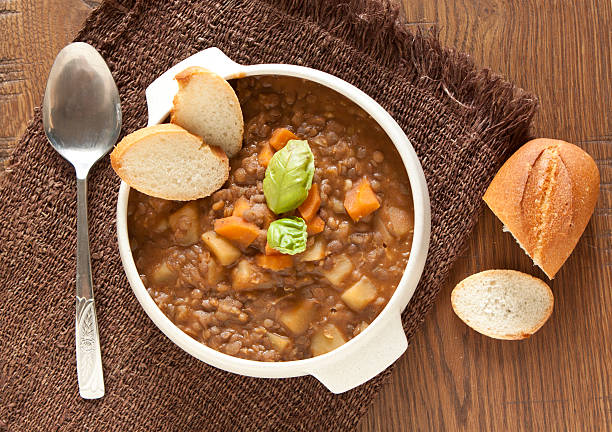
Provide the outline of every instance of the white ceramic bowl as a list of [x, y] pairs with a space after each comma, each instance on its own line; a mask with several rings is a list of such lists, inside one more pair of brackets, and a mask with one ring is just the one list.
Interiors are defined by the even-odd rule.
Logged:
[[135, 295], [149, 317], [164, 334], [185, 351], [206, 363], [229, 372], [255, 377], [278, 378], [312, 375], [334, 393], [342, 393], [367, 381], [384, 370], [400, 357], [407, 348], [407, 340], [402, 327], [401, 314], [412, 297], [423, 270], [428, 250], [430, 233], [430, 204], [427, 186], [421, 165], [412, 146], [403, 131], [388, 113], [370, 97], [352, 85], [334, 76], [311, 68], [282, 64], [241, 65], [234, 62], [217, 48], [209, 48], [194, 55], [177, 64], [154, 81], [146, 90], [149, 125], [161, 123], [167, 118], [172, 105], [172, 99], [179, 88], [173, 77], [188, 66], [202, 66], [228, 79], [257, 75], [284, 75], [307, 79], [321, 84], [349, 98], [374, 118], [389, 136], [399, 152], [407, 171], [414, 200], [414, 234], [411, 252], [405, 271], [397, 288], [387, 305], [375, 320], [362, 333], [334, 351], [310, 359], [282, 362], [262, 362], [243, 359], [221, 353], [191, 338], [171, 322], [161, 311], [150, 296], [140, 278], [130, 249], [127, 226], [127, 209], [130, 187], [122, 182], [119, 192], [117, 214], [118, 245], [125, 272]]

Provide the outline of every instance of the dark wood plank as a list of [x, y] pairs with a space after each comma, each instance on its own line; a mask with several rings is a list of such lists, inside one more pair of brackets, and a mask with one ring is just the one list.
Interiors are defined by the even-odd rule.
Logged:
[[2, 34], [0, 38], [0, 114], [0, 161], [4, 160], [12, 147], [24, 131], [28, 121], [32, 115], [33, 108], [41, 104], [47, 75], [56, 54], [65, 45], [71, 41], [91, 10], [92, 1], [69, 0], [0, 0], [0, 26]]
[[361, 425], [361, 430], [500, 430], [604, 430], [612, 425], [612, 354], [611, 350], [612, 266], [612, 150], [609, 94], [612, 90], [611, 40], [612, 14], [610, 1], [517, 1], [432, 0], [423, 2], [402, 2], [409, 22], [434, 22], [440, 26], [442, 39], [446, 45], [471, 53], [477, 64], [499, 71], [521, 86], [539, 95], [542, 106], [533, 126], [535, 135], [564, 139], [579, 145], [595, 157], [600, 168], [602, 185], [595, 215], [573, 254], [551, 285], [555, 296], [555, 310], [549, 322], [531, 339], [519, 342], [498, 341], [487, 338], [469, 329], [453, 314], [450, 304], [450, 293], [455, 284], [468, 275], [490, 268], [517, 269], [547, 280], [544, 274], [534, 267], [509, 234], [501, 233], [501, 224], [487, 208], [463, 257], [458, 263], [432, 312], [393, 374], [393, 383], [384, 390]]
[[[456, 265], [448, 283], [421, 330], [393, 372], [393, 381], [383, 390], [359, 428], [364, 431], [419, 430], [602, 430], [612, 424], [611, 322], [612, 294], [612, 136], [609, 103], [612, 86], [611, 42], [612, 12], [609, 0], [583, 0], [576, 2], [557, 0], [427, 0], [418, 2], [402, 1], [402, 10], [415, 28], [439, 24], [443, 43], [472, 54], [477, 64], [490, 67], [540, 96], [542, 106], [534, 126], [535, 135], [562, 138], [580, 145], [596, 157], [601, 172], [602, 186], [596, 213], [574, 253], [552, 284], [556, 302], [552, 319], [531, 339], [520, 342], [493, 341], [470, 330], [452, 314], [449, 297], [453, 286], [467, 275], [489, 268], [515, 268], [545, 279], [507, 233], [502, 235], [500, 222], [486, 210], [461, 260]], [[0, 148], [2, 160], [24, 129], [34, 106], [40, 104], [48, 71], [58, 50], [71, 40], [96, 0], [0, 0], [0, 25], [11, 38], [0, 38]]]

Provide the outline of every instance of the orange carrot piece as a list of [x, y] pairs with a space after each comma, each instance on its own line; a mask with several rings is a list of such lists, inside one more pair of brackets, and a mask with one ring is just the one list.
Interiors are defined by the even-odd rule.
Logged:
[[275, 152], [274, 150], [268, 141], [266, 141], [265, 143], [264, 141], [262, 148], [259, 153], [258, 158], [260, 165], [267, 168], [268, 165]]
[[303, 219], [307, 222], [311, 221], [316, 215], [320, 207], [321, 201], [318, 185], [319, 184], [313, 183], [306, 199], [298, 208], [299, 212]]
[[227, 217], [215, 220], [214, 225], [214, 231], [218, 234], [244, 247], [248, 247], [258, 236], [260, 231], [259, 227], [255, 224], [244, 221], [241, 217], [234, 216]]
[[280, 128], [275, 130], [274, 130], [269, 140], [270, 145], [277, 151], [281, 149], [286, 145], [288, 141], [294, 139], [299, 139], [294, 133], [289, 130], [285, 128]]
[[234, 216], [241, 217], [246, 210], [250, 209], [250, 205], [249, 200], [244, 197], [240, 197], [235, 203], [232, 215]]
[[325, 223], [321, 217], [317, 215], [312, 220], [307, 223], [307, 234], [310, 236], [315, 235], [323, 231], [325, 226]]
[[376, 195], [372, 189], [368, 180], [365, 177], [355, 185], [345, 194], [344, 206], [347, 212], [352, 219], [357, 222], [363, 217], [368, 215], [379, 208], [380, 204]]
[[257, 265], [263, 268], [277, 271], [286, 268], [293, 266], [293, 258], [289, 255], [266, 255], [260, 254], [255, 257], [255, 261]]
[[279, 251], [271, 247], [270, 247], [268, 243], [266, 243], [265, 250], [265, 255], [269, 256], [274, 255], [280, 255], [283, 254]]

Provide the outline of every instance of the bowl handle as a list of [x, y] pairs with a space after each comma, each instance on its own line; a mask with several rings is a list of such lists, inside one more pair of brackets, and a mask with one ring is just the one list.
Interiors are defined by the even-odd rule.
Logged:
[[345, 392], [366, 382], [383, 371], [393, 363], [406, 351], [408, 344], [402, 325], [401, 317], [399, 313], [390, 315], [384, 322], [377, 323], [376, 327], [366, 329], [357, 343], [347, 346], [329, 354], [329, 360], [315, 370], [308, 372], [332, 392], [336, 394]]
[[195, 54], [187, 58], [170, 68], [149, 85], [146, 90], [146, 97], [148, 109], [148, 126], [158, 124], [165, 120], [169, 114], [172, 107], [173, 99], [178, 90], [178, 84], [174, 78], [178, 73], [191, 66], [199, 66], [207, 69], [221, 76], [225, 79], [229, 79], [239, 77], [243, 72], [244, 66], [234, 62], [216, 47], [211, 47]]

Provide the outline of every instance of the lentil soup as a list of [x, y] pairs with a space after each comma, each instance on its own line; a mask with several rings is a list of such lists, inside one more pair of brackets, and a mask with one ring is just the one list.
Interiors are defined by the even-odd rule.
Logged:
[[[277, 76], [239, 78], [232, 82], [240, 101], [245, 123], [243, 149], [230, 161], [231, 169], [229, 179], [222, 188], [209, 197], [191, 202], [173, 202], [147, 196], [131, 189], [128, 207], [128, 230], [135, 264], [150, 295], [168, 318], [191, 337], [221, 352], [246, 359], [262, 361], [284, 361], [304, 359], [331, 351], [356, 336], [370, 324], [386, 305], [399, 283], [410, 253], [413, 231], [412, 199], [407, 174], [399, 155], [388, 137], [373, 119], [345, 97], [321, 85], [297, 78]], [[297, 209], [277, 215], [268, 208], [263, 181], [273, 155], [285, 145], [288, 139], [306, 140], [314, 158], [314, 171], [308, 197]], [[282, 254], [269, 246], [268, 228], [276, 219], [300, 215], [307, 228], [306, 251], [293, 255]]]

